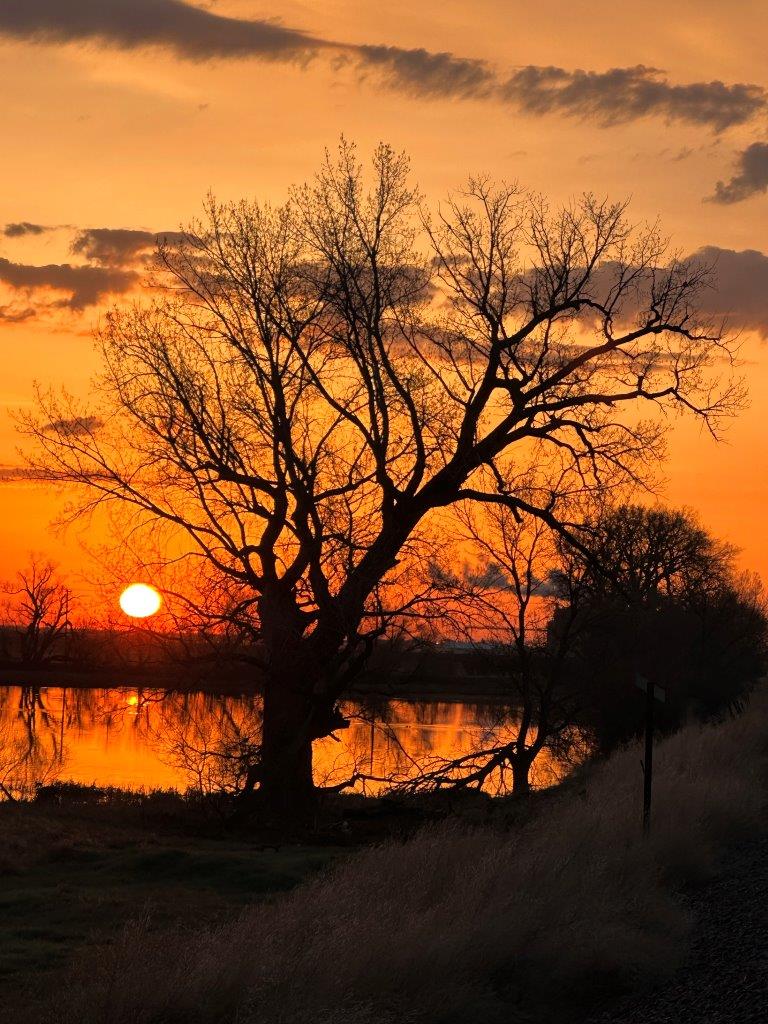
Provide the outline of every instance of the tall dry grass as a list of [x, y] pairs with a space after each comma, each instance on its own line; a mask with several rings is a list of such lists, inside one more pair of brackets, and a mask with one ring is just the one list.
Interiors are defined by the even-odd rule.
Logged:
[[467, 1024], [549, 1019], [557, 998], [577, 996], [595, 983], [639, 980], [672, 968], [685, 946], [686, 917], [673, 891], [680, 880], [709, 873], [725, 843], [762, 826], [764, 808], [767, 701], [760, 693], [740, 717], [714, 726], [692, 726], [658, 744], [652, 836], [644, 841], [640, 831], [641, 776], [637, 746], [622, 751], [585, 774], [582, 787], [568, 786], [527, 823], [510, 834], [488, 829], [469, 831], [456, 824], [430, 828], [408, 842], [369, 849], [280, 900], [251, 908], [230, 925], [196, 934], [154, 935], [141, 922], [80, 979], [47, 1019], [58, 1024], [310, 1024]]

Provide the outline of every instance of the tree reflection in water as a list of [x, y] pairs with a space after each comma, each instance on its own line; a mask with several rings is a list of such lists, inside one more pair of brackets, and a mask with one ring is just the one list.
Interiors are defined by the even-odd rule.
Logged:
[[[240, 791], [257, 756], [261, 723], [261, 698], [166, 691], [160, 689], [124, 687], [84, 689], [15, 687], [0, 687], [0, 795], [17, 799], [33, 795], [36, 786], [57, 778], [88, 784], [138, 789], [191, 787], [204, 793]], [[357, 790], [374, 795], [392, 784], [405, 785], [450, 763], [459, 762], [458, 770], [471, 771], [475, 753], [499, 744], [514, 732], [515, 711], [492, 704], [440, 701], [371, 700], [347, 703], [343, 712], [350, 717], [350, 728], [316, 743], [315, 770], [317, 785], [337, 787], [354, 778]], [[556, 783], [571, 767], [568, 762], [544, 750], [533, 767], [533, 784], [540, 787]], [[483, 788], [490, 793], [508, 792], [510, 775], [503, 765], [483, 781]], [[577, 744], [576, 760], [585, 753], [583, 745]]]
[[52, 715], [46, 705], [44, 689], [36, 687], [0, 688], [0, 797], [9, 800], [31, 799], [37, 787], [55, 779], [63, 769], [65, 757], [64, 732], [64, 717]]

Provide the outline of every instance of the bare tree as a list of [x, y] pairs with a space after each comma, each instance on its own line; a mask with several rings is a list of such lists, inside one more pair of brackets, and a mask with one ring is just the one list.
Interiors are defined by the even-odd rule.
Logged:
[[70, 611], [71, 593], [58, 577], [56, 568], [52, 563], [33, 557], [28, 568], [19, 571], [14, 581], [4, 584], [2, 590], [11, 597], [10, 612], [19, 638], [21, 659], [25, 665], [39, 666], [49, 660], [70, 627], [69, 615]]
[[[546, 750], [565, 762], [582, 756], [586, 748], [579, 725], [580, 693], [568, 671], [568, 660], [585, 620], [581, 612], [582, 574], [557, 572], [560, 555], [559, 535], [541, 518], [517, 512], [502, 504], [480, 506], [468, 502], [456, 509], [461, 528], [456, 542], [471, 558], [459, 572], [438, 568], [446, 593], [455, 609], [452, 620], [474, 646], [476, 657], [505, 682], [504, 699], [498, 708], [496, 728], [486, 727], [481, 748], [455, 758], [434, 758], [419, 775], [406, 781], [401, 788], [414, 789], [480, 788], [511, 773], [513, 795], [529, 794], [534, 761]], [[561, 501], [567, 483], [562, 479], [554, 481], [553, 507], [561, 519], [573, 519], [574, 511], [566, 515]], [[558, 629], [550, 629], [556, 612]]]
[[[624, 207], [587, 196], [559, 212], [516, 188], [475, 179], [430, 218], [409, 179], [408, 160], [383, 144], [375, 151], [370, 187], [351, 146], [343, 142], [337, 157], [327, 156], [317, 176], [277, 208], [253, 202], [207, 203], [205, 220], [191, 224], [180, 243], [160, 247], [154, 300], [110, 314], [98, 336], [105, 369], [95, 409], [65, 396], [42, 395], [40, 413], [23, 421], [38, 447], [30, 457], [32, 471], [86, 487], [79, 514], [116, 500], [134, 511], [132, 529], [169, 530], [176, 555], [202, 560], [249, 591], [263, 655], [264, 715], [259, 784], [271, 812], [295, 812], [313, 798], [311, 743], [342, 725], [337, 699], [392, 615], [416, 607], [403, 588], [428, 532], [439, 527], [441, 511], [462, 500], [498, 504], [558, 526], [552, 507], [516, 487], [531, 463], [568, 462], [585, 480], [615, 470], [636, 478], [659, 454], [662, 426], [638, 413], [671, 405], [701, 417], [713, 430], [740, 404], [741, 388], [723, 375], [730, 348], [720, 329], [697, 316], [697, 296], [708, 280], [705, 269], [669, 257], [655, 229], [631, 230]], [[722, 387], [710, 376], [715, 363]]]

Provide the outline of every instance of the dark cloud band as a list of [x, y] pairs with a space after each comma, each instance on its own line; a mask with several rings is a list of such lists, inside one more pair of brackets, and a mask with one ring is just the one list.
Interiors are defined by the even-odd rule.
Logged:
[[73, 310], [81, 310], [87, 306], [94, 305], [107, 295], [126, 292], [137, 282], [138, 274], [132, 270], [85, 265], [55, 264], [40, 266], [12, 262], [0, 257], [0, 281], [15, 290], [24, 291], [47, 289], [67, 293], [69, 297], [64, 304]]
[[[28, 295], [41, 289], [68, 293], [70, 298], [52, 305], [78, 311], [97, 304], [105, 297], [129, 292], [140, 280], [146, 254], [152, 250], [158, 240], [177, 242], [184, 237], [178, 233], [157, 234], [141, 230], [98, 228], [81, 230], [75, 237], [72, 250], [92, 261], [86, 265], [55, 264], [40, 266], [16, 263], [0, 258], [0, 282], [28, 297], [23, 307], [0, 306], [0, 321], [19, 322], [33, 318], [39, 312], [30, 305]], [[727, 318], [731, 327], [754, 331], [768, 341], [768, 255], [755, 250], [737, 251], [707, 245], [686, 257], [686, 262], [712, 269], [713, 288], [701, 295], [701, 312], [706, 316]], [[634, 310], [626, 309], [623, 314], [631, 316]]]
[[[752, 331], [768, 342], [768, 254], [755, 250], [732, 250], [709, 245], [702, 247], [676, 261], [677, 269], [688, 268], [692, 274], [704, 273], [708, 284], [697, 296], [697, 314], [717, 322], [725, 320], [726, 330]], [[616, 321], [625, 326], [632, 324], [638, 315], [647, 315], [647, 295], [642, 288], [635, 293], [627, 293], [625, 302], [615, 312]], [[616, 274], [620, 269], [618, 264], [607, 262], [599, 267], [595, 275], [598, 291], [605, 293], [615, 285]]]
[[659, 69], [640, 66], [611, 69], [605, 72], [571, 71], [562, 68], [529, 66], [517, 70], [501, 88], [502, 97], [530, 115], [557, 113], [596, 120], [600, 124], [608, 126], [654, 115], [670, 120], [706, 126], [718, 131], [749, 121], [766, 106], [766, 92], [760, 87], [748, 84], [727, 85], [719, 81], [693, 83], [680, 85], [672, 84]]
[[27, 236], [38, 236], [51, 230], [49, 227], [25, 221], [6, 224], [2, 230], [2, 234], [8, 238], [17, 238]]
[[768, 254], [754, 250], [738, 251], [711, 246], [706, 246], [694, 253], [691, 259], [713, 268], [714, 288], [702, 297], [704, 312], [714, 316], [724, 316], [733, 327], [757, 332], [764, 340], [768, 340]]
[[736, 166], [736, 172], [728, 182], [718, 181], [714, 193], [708, 200], [720, 204], [732, 204], [740, 202], [753, 196], [768, 191], [768, 143], [753, 143], [738, 155]]
[[126, 50], [156, 45], [169, 48], [185, 59], [206, 60], [217, 57], [238, 57], [285, 58], [318, 48], [323, 43], [303, 33], [269, 21], [252, 21], [221, 16], [182, 0], [30, 0], [5, 0], [0, 7], [0, 27], [5, 34], [24, 39], [59, 43], [88, 40], [101, 40]]
[[417, 49], [410, 50], [383, 46], [357, 46], [330, 41], [271, 21], [225, 17], [180, 0], [52, 0], [4, 0], [0, 7], [0, 34], [29, 41], [62, 43], [100, 41], [125, 49], [159, 46], [169, 49], [185, 60], [204, 61], [215, 59], [303, 60], [325, 50], [368, 69], [379, 69], [388, 84], [421, 95], [475, 95], [481, 85], [492, 82], [493, 75], [483, 62]]
[[4, 0], [0, 5], [0, 35], [29, 41], [64, 43], [98, 41], [125, 49], [160, 46], [187, 60], [250, 59], [277, 61], [303, 61], [320, 52], [328, 52], [341, 64], [352, 64], [364, 73], [375, 72], [388, 87], [424, 97], [500, 99], [529, 114], [555, 113], [597, 120], [599, 124], [612, 125], [652, 115], [720, 130], [748, 121], [766, 107], [766, 94], [760, 87], [748, 84], [728, 85], [720, 81], [673, 84], [659, 70], [641, 66], [597, 72], [548, 67], [524, 66], [502, 81], [486, 62], [418, 48], [410, 49], [381, 45], [337, 43], [269, 20], [253, 20], [223, 16], [184, 0]]

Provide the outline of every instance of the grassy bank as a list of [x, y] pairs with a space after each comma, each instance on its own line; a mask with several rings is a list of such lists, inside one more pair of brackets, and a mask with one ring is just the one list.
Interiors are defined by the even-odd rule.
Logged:
[[208, 926], [232, 919], [255, 900], [290, 889], [344, 851], [331, 836], [318, 836], [316, 842], [277, 842], [270, 836], [225, 830], [210, 811], [172, 792], [137, 794], [65, 785], [57, 786], [35, 803], [0, 803], [0, 1001], [9, 1024], [46, 989], [57, 991], [65, 984], [70, 962], [95, 962], [129, 922], [140, 919], [153, 930]]
[[200, 1024], [306, 1024], [318, 1022], [444, 1024], [565, 1018], [561, 1006], [590, 1002], [596, 992], [639, 983], [672, 969], [685, 947], [686, 916], [675, 894], [680, 885], [709, 875], [729, 842], [762, 826], [764, 810], [766, 701], [762, 693], [740, 717], [715, 726], [692, 726], [659, 744], [652, 837], [641, 838], [639, 748], [623, 750], [550, 799], [530, 819], [505, 830], [443, 822], [402, 843], [389, 842], [342, 860], [318, 878], [277, 899], [248, 907], [237, 917], [215, 927], [158, 932], [140, 922], [128, 929], [97, 963], [86, 959], [45, 1019], [56, 1024], [169, 1024], [182, 1021]]

